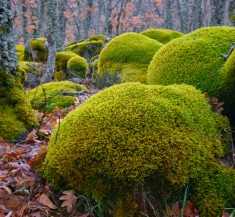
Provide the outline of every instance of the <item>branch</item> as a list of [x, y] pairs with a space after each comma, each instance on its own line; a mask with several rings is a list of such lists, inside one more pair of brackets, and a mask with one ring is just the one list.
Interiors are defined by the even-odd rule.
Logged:
[[222, 56], [226, 61], [232, 53], [235, 48], [235, 42], [234, 42], [230, 45], [230, 49], [228, 53], [229, 54], [221, 54], [221, 58]]
[[69, 96], [80, 95], [84, 93], [88, 93], [88, 91], [87, 90], [83, 90], [74, 92], [69, 92], [61, 90], [60, 90], [58, 94], [52, 94], [49, 96], [55, 96], [59, 94], [65, 96]]

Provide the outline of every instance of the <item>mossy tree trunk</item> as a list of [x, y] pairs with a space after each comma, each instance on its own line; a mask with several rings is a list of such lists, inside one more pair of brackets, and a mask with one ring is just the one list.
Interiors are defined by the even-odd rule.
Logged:
[[0, 136], [6, 139], [13, 139], [31, 129], [37, 125], [36, 117], [33, 112], [30, 104], [22, 88], [21, 81], [24, 76], [17, 70], [18, 62], [15, 47], [13, 29], [13, 16], [11, 8], [11, 0], [1, 0], [0, 3]]

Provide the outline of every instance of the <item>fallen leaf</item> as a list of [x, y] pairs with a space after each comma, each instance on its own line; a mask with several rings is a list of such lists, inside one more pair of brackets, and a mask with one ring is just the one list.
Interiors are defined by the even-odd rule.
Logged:
[[1, 189], [5, 189], [10, 195], [12, 192], [10, 188], [4, 186], [0, 186]]
[[46, 194], [42, 194], [37, 200], [41, 205], [48, 207], [52, 209], [57, 209], [57, 208], [51, 201]]
[[61, 207], [65, 207], [67, 208], [67, 212], [69, 213], [72, 212], [73, 208], [75, 207], [77, 198], [74, 194], [74, 190], [68, 190], [63, 192], [64, 195], [59, 198], [60, 200], [64, 200], [61, 206]]
[[34, 130], [28, 134], [26, 141], [27, 145], [29, 143], [41, 143], [41, 141], [36, 139], [37, 138], [36, 131]]

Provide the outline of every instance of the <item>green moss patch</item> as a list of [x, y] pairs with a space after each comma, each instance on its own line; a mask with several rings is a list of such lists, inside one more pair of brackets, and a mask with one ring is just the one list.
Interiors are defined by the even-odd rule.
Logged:
[[[139, 185], [144, 184], [146, 180], [154, 179], [157, 191], [161, 191], [163, 187], [160, 182], [168, 183], [165, 193], [170, 185], [175, 189], [182, 188], [186, 183], [188, 179], [197, 177], [197, 173], [203, 170], [203, 165], [215, 157], [223, 155], [221, 133], [228, 124], [227, 119], [212, 112], [210, 107], [202, 93], [191, 86], [185, 85], [174, 85], [168, 86], [146, 85], [135, 82], [115, 85], [100, 92], [87, 100], [81, 105], [67, 115], [61, 124], [55, 129], [50, 141], [46, 158], [47, 164], [45, 171], [46, 178], [55, 186], [62, 188], [71, 188], [90, 193], [95, 199], [100, 200], [107, 198], [115, 205], [129, 197], [133, 197], [135, 191]], [[128, 203], [123, 203], [128, 209]]]
[[22, 45], [18, 44], [17, 46], [16, 44], [16, 50], [18, 61], [20, 61], [24, 59], [24, 49], [25, 49], [24, 45]]
[[172, 40], [176, 38], [182, 37], [184, 34], [180, 32], [168, 29], [163, 29], [159, 28], [155, 29], [154, 28], [150, 28], [140, 33], [148, 37], [160, 42], [164, 44], [166, 44]]
[[8, 75], [0, 74], [0, 136], [6, 139], [11, 140], [24, 133], [32, 129], [37, 126], [37, 121], [30, 104], [27, 98], [27, 96], [24, 92], [20, 83], [21, 79], [21, 76], [17, 77], [13, 77]]
[[24, 56], [24, 60], [27, 61], [33, 61], [42, 62], [46, 62], [46, 61], [48, 57], [48, 49], [47, 42], [46, 38], [32, 38], [26, 46], [25, 44]]
[[[231, 115], [227, 109], [227, 104], [233, 104], [232, 108], [235, 107], [234, 97], [231, 94], [229, 98], [225, 97], [231, 93], [232, 85], [228, 85], [225, 83], [232, 83], [227, 79], [234, 81], [234, 74], [227, 68], [231, 68], [230, 63], [231, 59], [226, 60], [220, 56], [223, 54], [227, 54], [230, 48], [230, 44], [235, 41], [235, 28], [222, 26], [218, 27], [212, 27], [202, 28], [175, 40], [171, 41], [159, 50], [154, 57], [149, 66], [147, 76], [148, 84], [158, 84], [167, 85], [175, 83], [184, 83], [192, 85], [204, 92], [208, 92], [212, 96], [216, 96], [220, 101], [224, 101], [224, 112], [231, 118]], [[224, 66], [228, 69], [223, 69]], [[231, 75], [225, 75], [229, 73]]]
[[80, 77], [85, 78], [87, 70], [88, 70], [88, 65], [86, 61], [83, 57], [77, 56], [70, 58], [67, 64], [67, 68], [74, 74]]
[[60, 94], [60, 91], [70, 92], [71, 93], [76, 92], [81, 90], [85, 90], [87, 89], [78, 84], [68, 81], [62, 81], [60, 82], [52, 82], [44, 84], [43, 85], [44, 90], [45, 88], [46, 98], [46, 99], [43, 91], [41, 86], [39, 86], [33, 89], [29, 92], [29, 98], [33, 108], [39, 110], [43, 110], [45, 106], [45, 100], [46, 102], [46, 112], [49, 113], [56, 107], [58, 107], [61, 109], [68, 107], [71, 105], [73, 105], [75, 100], [76, 100], [76, 95], [71, 95], [73, 96], [67, 95], [67, 96]]
[[[158, 49], [163, 46], [161, 43], [147, 37], [141, 34], [135, 33], [124, 33], [110, 41], [102, 51], [99, 58], [98, 65], [97, 86], [101, 87], [105, 86], [109, 86], [114, 83], [118, 83], [126, 81], [139, 81], [146, 84], [146, 78], [147, 68], [152, 58]], [[127, 73], [127, 67], [131, 71]], [[131, 79], [127, 76], [129, 74]], [[136, 77], [134, 76], [136, 72]]]

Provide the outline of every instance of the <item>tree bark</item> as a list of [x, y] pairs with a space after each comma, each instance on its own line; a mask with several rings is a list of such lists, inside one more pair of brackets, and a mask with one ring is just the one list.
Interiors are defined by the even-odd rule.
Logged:
[[0, 73], [13, 74], [14, 74], [18, 65], [18, 62], [15, 47], [13, 32], [13, 15], [11, 9], [11, 1], [7, 0], [1, 0], [0, 3]]
[[28, 31], [26, 30], [28, 23], [28, 21], [25, 15], [26, 15], [27, 12], [26, 1], [24, 0], [22, 2], [22, 21], [23, 35], [24, 45], [28, 40], [29, 36], [28, 35]]
[[58, 9], [58, 22], [57, 20], [58, 26], [58, 38], [59, 36], [57, 43], [58, 43], [57, 46], [57, 51], [61, 51], [63, 50], [63, 46], [65, 39], [66, 33], [65, 35], [66, 24], [66, 20], [64, 16], [64, 12], [66, 8], [67, 0], [59, 0]]
[[39, 10], [39, 16], [38, 25], [37, 36], [40, 37], [43, 35], [43, 27], [45, 12], [45, 4], [44, 0], [42, 0], [40, 1]]
[[54, 69], [56, 54], [56, 44], [54, 40], [52, 35], [50, 33], [47, 37], [48, 47], [48, 51], [49, 51], [48, 55], [48, 59], [46, 65], [46, 69], [43, 74], [42, 79], [42, 83], [47, 83], [51, 81], [54, 73]]
[[88, 11], [87, 11], [85, 20], [84, 31], [84, 37], [87, 38], [89, 37], [89, 32], [91, 27], [91, 23], [92, 15], [91, 11], [93, 4], [93, 0], [86, 0], [86, 7]]

